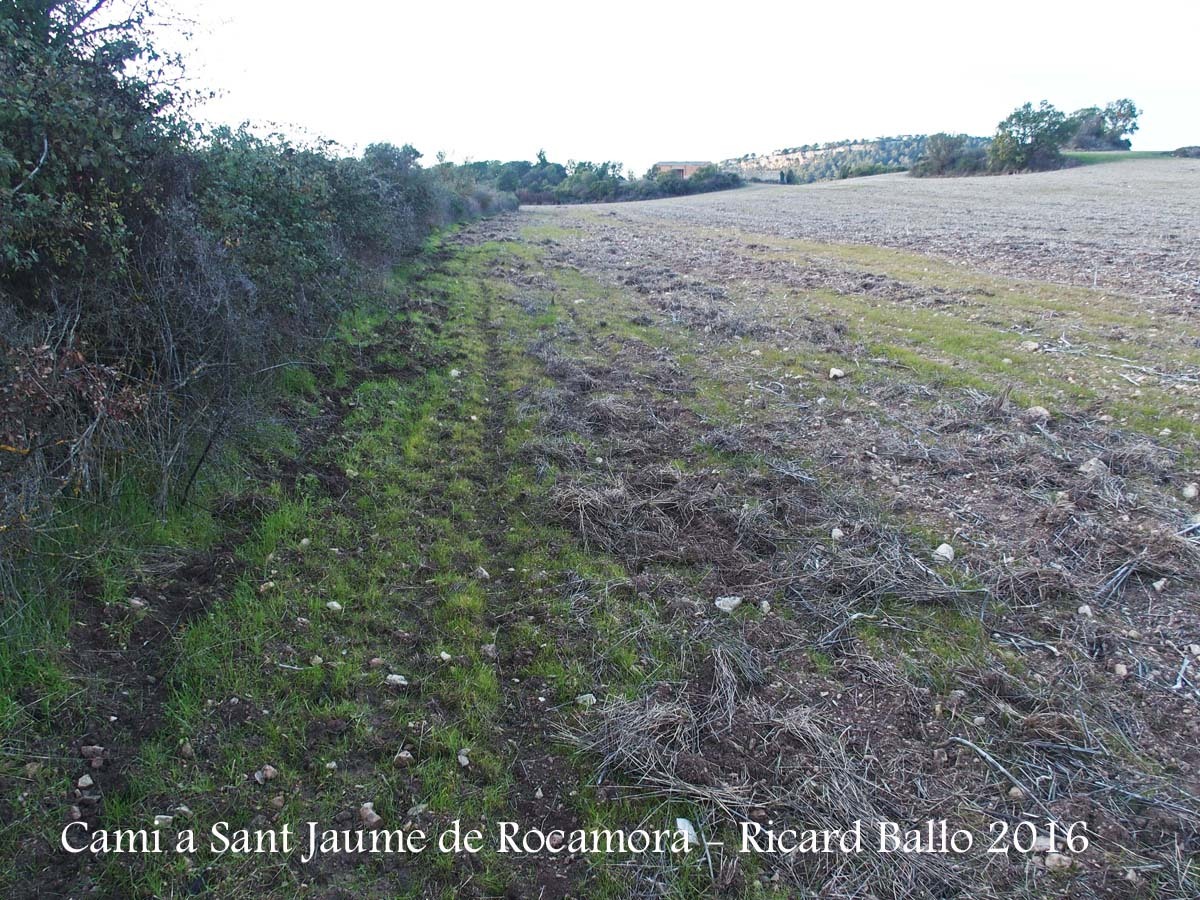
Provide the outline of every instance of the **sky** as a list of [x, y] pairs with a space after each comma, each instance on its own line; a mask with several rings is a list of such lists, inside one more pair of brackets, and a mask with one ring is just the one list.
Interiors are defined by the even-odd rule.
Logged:
[[1168, 149], [1200, 142], [1200, 78], [1195, 42], [1200, 30], [1200, 3], [1165, 0], [1152, 4], [1012, 0], [1008, 3], [854, 2], [630, 3], [618, 0], [596, 5], [561, 2], [371, 2], [367, 0], [187, 0], [175, 8], [190, 20], [191, 39], [169, 32], [163, 40], [183, 51], [193, 85], [219, 92], [198, 111], [212, 123], [273, 125], [289, 132], [331, 138], [355, 151], [375, 141], [414, 144], [430, 163], [440, 150], [453, 160], [530, 159], [542, 148], [552, 160], [617, 160], [639, 174], [659, 159], [716, 160], [814, 142], [943, 131], [991, 135], [998, 121], [1023, 102], [1047, 99], [1065, 111], [1130, 96], [1144, 112], [1134, 149]]

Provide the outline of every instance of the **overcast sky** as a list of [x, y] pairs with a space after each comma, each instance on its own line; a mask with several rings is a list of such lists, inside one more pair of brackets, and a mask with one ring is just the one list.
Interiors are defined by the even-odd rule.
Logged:
[[273, 123], [334, 139], [357, 150], [373, 141], [411, 142], [431, 161], [439, 150], [456, 160], [531, 158], [540, 147], [553, 159], [617, 160], [640, 173], [657, 159], [719, 159], [811, 142], [941, 131], [988, 134], [1015, 105], [1044, 98], [1067, 111], [1128, 95], [1144, 112], [1134, 149], [1167, 149], [1200, 142], [1200, 69], [1197, 65], [1200, 2], [1177, 0], [1147, 4], [1013, 0], [1009, 2], [730, 2], [707, 14], [708, 4], [525, 2], [485, 3], [262, 0], [191, 0], [180, 7], [194, 20], [194, 38], [184, 49], [194, 81], [221, 94], [201, 110], [209, 121]]

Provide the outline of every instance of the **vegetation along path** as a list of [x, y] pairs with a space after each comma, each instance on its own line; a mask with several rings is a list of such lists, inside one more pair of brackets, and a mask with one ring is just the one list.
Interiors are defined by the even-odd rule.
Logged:
[[[124, 574], [93, 585], [103, 613], [74, 632], [78, 684], [91, 710], [75, 736], [5, 778], [23, 789], [4, 832], [7, 894], [147, 896], [735, 896], [1196, 896], [1200, 714], [1200, 618], [1194, 605], [1197, 354], [1185, 308], [1093, 288], [1027, 281], [904, 249], [813, 242], [745, 224], [720, 232], [686, 219], [686, 200], [660, 206], [528, 210], [447, 233], [382, 296], [345, 319], [319, 362], [282, 375], [279, 422], [201, 497], [213, 519], [207, 541], [168, 532]], [[485, 830], [482, 852], [357, 854], [340, 845], [272, 854], [65, 855], [52, 849], [62, 824], [76, 815], [112, 828], [159, 822], [160, 830], [271, 829], [312, 821], [337, 830]], [[965, 854], [736, 852], [743, 822], [781, 828], [839, 828], [888, 820], [908, 828], [933, 817], [977, 836]], [[498, 853], [498, 822], [545, 830], [673, 828], [682, 817], [713, 844], [702, 853]], [[996, 836], [1024, 821], [1038, 824], [1036, 847], [989, 854]], [[1073, 822], [1089, 847], [1063, 837]]]

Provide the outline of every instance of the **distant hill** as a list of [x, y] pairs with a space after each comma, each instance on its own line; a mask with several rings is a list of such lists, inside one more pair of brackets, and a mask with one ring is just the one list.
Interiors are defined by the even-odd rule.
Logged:
[[[870, 139], [861, 139], [806, 145], [778, 150], [763, 155], [749, 154], [739, 158], [723, 160], [719, 165], [724, 170], [737, 173], [749, 180], [779, 181], [781, 172], [794, 171], [796, 183], [804, 183], [906, 170], [924, 154], [927, 135], [903, 135]], [[969, 138], [983, 145], [989, 141], [985, 138]]]

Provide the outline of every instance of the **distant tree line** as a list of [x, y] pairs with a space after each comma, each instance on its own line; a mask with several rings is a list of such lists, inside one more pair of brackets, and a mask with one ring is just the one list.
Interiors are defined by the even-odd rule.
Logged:
[[621, 163], [607, 162], [570, 161], [565, 165], [548, 161], [544, 152], [539, 151], [534, 161], [486, 161], [466, 163], [462, 166], [478, 182], [504, 192], [513, 192], [522, 204], [588, 203], [651, 199], [716, 191], [739, 187], [743, 182], [739, 175], [721, 170], [715, 166], [705, 166], [685, 179], [676, 172], [659, 172], [652, 168], [641, 178], [627, 176]]
[[1131, 143], [1128, 137], [1137, 131], [1140, 112], [1130, 99], [1119, 99], [1102, 107], [1087, 107], [1067, 116], [1045, 100], [1039, 104], [1025, 103], [1000, 122], [994, 135], [988, 142], [961, 134], [937, 134], [929, 137], [923, 154], [910, 170], [913, 176], [947, 176], [1053, 170], [1069, 164], [1062, 150], [1129, 150]]

